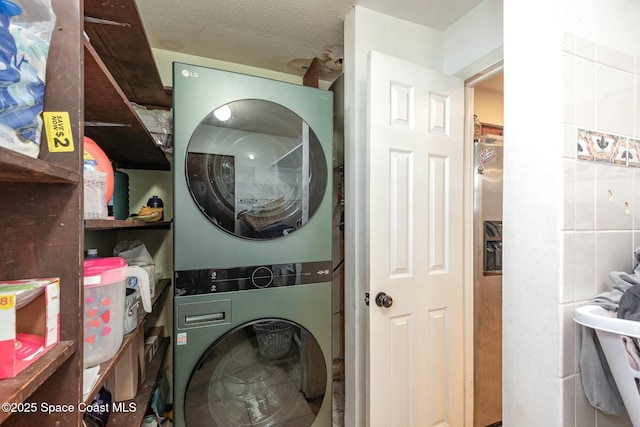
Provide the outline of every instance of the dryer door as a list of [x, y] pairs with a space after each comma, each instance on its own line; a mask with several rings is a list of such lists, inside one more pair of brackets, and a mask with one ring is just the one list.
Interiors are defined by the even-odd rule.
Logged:
[[184, 398], [184, 418], [186, 427], [227, 427], [287, 425], [312, 426], [323, 402], [327, 383], [325, 360], [318, 342], [306, 329], [294, 323], [279, 319], [262, 319], [242, 326], [226, 334], [210, 347], [199, 361], [191, 375]]
[[315, 213], [320, 205], [327, 186], [327, 173], [326, 158], [316, 134], [299, 116], [287, 108], [273, 102], [255, 99], [244, 99], [231, 102], [214, 110], [199, 123], [189, 140], [185, 162], [187, 182], [192, 198], [209, 221], [226, 232], [244, 238], [262, 240], [280, 238], [294, 232], [305, 225]]

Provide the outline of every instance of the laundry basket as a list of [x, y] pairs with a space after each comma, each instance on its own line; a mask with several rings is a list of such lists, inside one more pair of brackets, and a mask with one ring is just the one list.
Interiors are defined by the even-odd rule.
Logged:
[[627, 361], [627, 355], [621, 336], [640, 338], [640, 322], [611, 317], [603, 307], [592, 305], [586, 305], [577, 308], [574, 319], [577, 323], [595, 330], [614, 379], [634, 427], [640, 427], [640, 393], [638, 387], [638, 381], [640, 381], [640, 373], [632, 368]]
[[289, 322], [275, 321], [268, 321], [254, 324], [253, 328], [256, 334], [258, 344], [259, 354], [267, 360], [277, 360], [282, 358], [288, 354], [291, 346], [293, 334], [293, 327]]

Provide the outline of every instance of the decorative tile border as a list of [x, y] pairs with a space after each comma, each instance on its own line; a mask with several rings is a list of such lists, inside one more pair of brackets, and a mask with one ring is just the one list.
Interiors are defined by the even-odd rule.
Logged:
[[609, 164], [621, 166], [640, 167], [640, 141], [639, 139], [586, 129], [577, 129], [577, 149], [576, 154], [578, 160]]
[[628, 138], [628, 155], [627, 159], [628, 163], [628, 166], [636, 167], [640, 167], [640, 140], [633, 138]]

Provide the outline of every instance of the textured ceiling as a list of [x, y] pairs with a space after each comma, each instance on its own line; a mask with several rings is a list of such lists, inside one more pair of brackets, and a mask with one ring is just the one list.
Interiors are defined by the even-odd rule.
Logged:
[[305, 68], [315, 56], [321, 61], [320, 74], [329, 78], [337, 75], [343, 48], [343, 31], [344, 19], [356, 4], [375, 10], [438, 29], [445, 29], [482, 1], [479, 0], [245, 0], [136, 0], [151, 46], [156, 48], [246, 65], [292, 74], [305, 75]]

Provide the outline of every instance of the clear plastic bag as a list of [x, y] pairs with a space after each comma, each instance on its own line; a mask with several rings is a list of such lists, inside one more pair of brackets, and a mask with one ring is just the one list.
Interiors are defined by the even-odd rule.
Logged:
[[42, 116], [44, 98], [46, 63], [52, 34], [55, 24], [55, 17], [50, 0], [0, 0], [0, 146], [37, 158], [39, 154], [42, 129]]
[[147, 107], [139, 105], [135, 103], [131, 103], [131, 105], [143, 122], [158, 146], [166, 153], [173, 153], [173, 118], [171, 110], [153, 109], [148, 109]]

